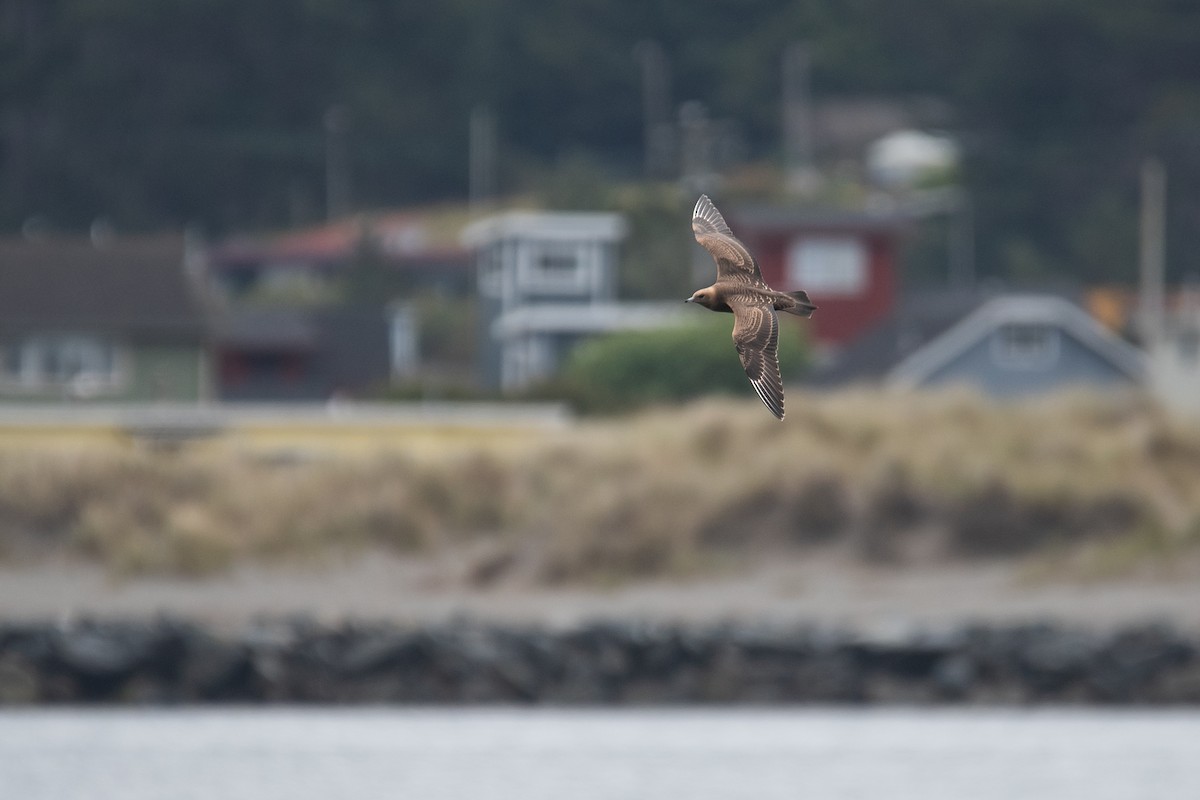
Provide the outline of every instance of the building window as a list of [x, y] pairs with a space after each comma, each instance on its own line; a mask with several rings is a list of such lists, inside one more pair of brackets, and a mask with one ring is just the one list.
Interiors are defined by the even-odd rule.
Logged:
[[120, 383], [120, 361], [115, 344], [98, 337], [81, 334], [43, 334], [29, 337], [21, 341], [7, 345], [0, 353], [0, 387], [22, 391], [34, 391], [52, 389], [62, 389], [82, 395], [101, 393], [115, 389]]
[[1060, 335], [1057, 329], [1046, 324], [1028, 323], [1009, 323], [997, 328], [991, 339], [991, 351], [993, 360], [997, 365], [1010, 369], [1047, 369], [1057, 362], [1060, 346]]
[[554, 242], [545, 241], [526, 244], [522, 285], [527, 291], [547, 293], [568, 293], [575, 294], [585, 292], [589, 287], [589, 271], [584, 247], [574, 242]]
[[575, 272], [578, 268], [578, 256], [573, 248], [548, 248], [539, 255], [537, 263], [537, 269], [540, 273], [558, 278], [568, 277], [573, 278]]
[[863, 241], [850, 237], [827, 237], [803, 237], [794, 241], [788, 253], [788, 276], [789, 286], [807, 291], [814, 296], [851, 296], [863, 294], [867, 286], [867, 254]]

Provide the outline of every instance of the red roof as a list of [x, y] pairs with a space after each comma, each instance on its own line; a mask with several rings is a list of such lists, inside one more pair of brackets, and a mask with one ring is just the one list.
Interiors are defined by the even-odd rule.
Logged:
[[257, 238], [233, 239], [213, 249], [212, 262], [217, 268], [270, 261], [282, 265], [289, 264], [335, 263], [349, 260], [366, 241], [388, 260], [398, 263], [461, 262], [464, 267], [469, 264], [469, 253], [458, 241], [459, 225], [445, 219], [445, 214], [415, 211], [399, 211], [368, 215], [359, 215], [310, 227]]

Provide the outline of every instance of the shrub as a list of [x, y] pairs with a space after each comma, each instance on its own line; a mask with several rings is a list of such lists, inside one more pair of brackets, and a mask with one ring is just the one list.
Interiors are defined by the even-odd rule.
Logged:
[[[736, 373], [743, 401], [708, 400], [684, 410], [662, 409], [614, 421], [594, 421], [526, 439], [448, 434], [443, 446], [359, 455], [329, 453], [296, 458], [217, 449], [164, 453], [112, 448], [81, 452], [0, 450], [0, 556], [12, 563], [53, 555], [93, 560], [118, 575], [159, 574], [204, 575], [248, 560], [317, 559], [378, 549], [411, 559], [432, 556], [476, 586], [503, 580], [614, 582], [648, 576], [682, 576], [796, 548], [826, 546], [873, 561], [915, 563], [949, 556], [1011, 558], [1046, 552], [1096, 553], [1096, 573], [1131, 568], [1148, 557], [1163, 562], [1200, 551], [1200, 434], [1194, 424], [1163, 419], [1151, 408], [1134, 408], [1123, 423], [1104, 415], [1110, 398], [1002, 406], [945, 394], [793, 393], [793, 413], [782, 426], [762, 409]], [[740, 371], [723, 323], [717, 333], [722, 365]]]
[[[563, 375], [563, 388], [582, 411], [616, 412], [651, 404], [680, 401], [715, 393], [753, 396], [731, 339], [732, 315], [704, 315], [681, 326], [651, 331], [624, 332], [582, 343], [570, 354]], [[785, 379], [796, 379], [807, 364], [807, 348], [797, 327], [781, 319], [780, 360]]]

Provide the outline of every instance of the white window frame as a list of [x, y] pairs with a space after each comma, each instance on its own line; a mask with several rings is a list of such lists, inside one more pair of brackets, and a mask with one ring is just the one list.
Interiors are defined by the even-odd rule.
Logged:
[[[560, 294], [577, 295], [586, 294], [592, 289], [593, 247], [588, 242], [570, 241], [540, 240], [520, 242], [521, 252], [519, 258], [519, 284], [522, 291], [532, 294]], [[549, 258], [570, 258], [574, 262], [572, 267], [548, 269], [543, 263]]]

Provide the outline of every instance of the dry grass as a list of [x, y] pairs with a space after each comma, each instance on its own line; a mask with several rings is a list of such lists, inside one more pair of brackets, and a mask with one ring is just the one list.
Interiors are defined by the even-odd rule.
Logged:
[[1200, 427], [1167, 416], [1143, 398], [1071, 395], [1023, 405], [995, 406], [969, 394], [891, 395], [866, 391], [789, 397], [789, 418], [781, 425], [751, 403], [713, 402], [576, 426], [529, 449], [480, 449], [454, 455], [278, 460], [232, 455], [122, 451], [69, 454], [0, 453], [0, 551], [11, 560], [56, 550], [98, 560], [117, 574], [162, 573], [196, 575], [223, 569], [239, 559], [321, 558], [369, 547], [424, 554], [457, 547], [486, 554], [472, 574], [487, 582], [518, 573], [542, 582], [606, 581], [703, 571], [757, 552], [835, 544], [880, 562], [920, 558], [1006, 557], [1087, 550], [1090, 559], [1058, 559], [1055, 564], [1088, 563], [1095, 573], [1114, 574], [1148, 559], [1164, 560], [1200, 546]]

